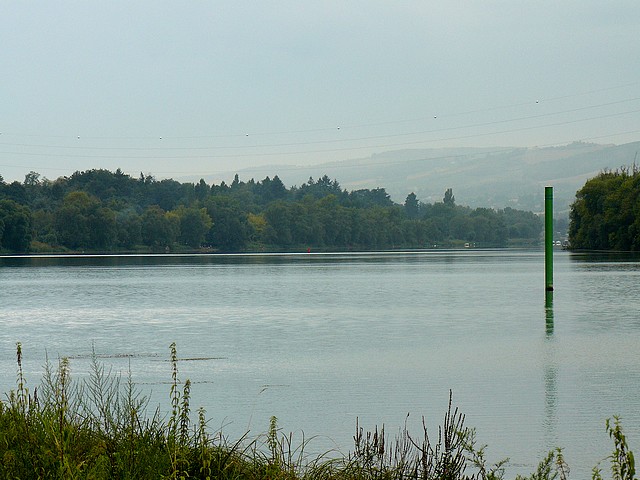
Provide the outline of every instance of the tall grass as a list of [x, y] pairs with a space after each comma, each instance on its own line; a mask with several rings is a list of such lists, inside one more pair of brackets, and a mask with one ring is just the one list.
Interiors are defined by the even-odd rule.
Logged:
[[[22, 370], [22, 345], [16, 344], [17, 366], [16, 389], [9, 392], [0, 404], [0, 479], [167, 479], [332, 480], [493, 480], [504, 479], [506, 460], [489, 465], [485, 456], [486, 446], [477, 447], [474, 430], [465, 427], [463, 414], [453, 407], [451, 398], [436, 440], [432, 442], [424, 421], [418, 437], [410, 434], [406, 426], [391, 438], [383, 427], [365, 430], [356, 422], [353, 451], [345, 456], [330, 452], [317, 456], [306, 455], [307, 439], [294, 444], [293, 436], [281, 434], [276, 417], [272, 417], [265, 434], [251, 439], [246, 435], [232, 442], [220, 431], [212, 434], [208, 428], [205, 409], [197, 409], [195, 423], [191, 419], [191, 382], [179, 380], [178, 357], [175, 344], [170, 345], [171, 383], [169, 394], [172, 410], [166, 419], [158, 409], [149, 410], [149, 400], [135, 387], [130, 374], [124, 379], [108, 370], [92, 354], [89, 377], [81, 382], [73, 382], [68, 359], [60, 358], [55, 366], [46, 358], [41, 386], [30, 391]], [[614, 417], [614, 421], [607, 420], [606, 427], [614, 443], [614, 452], [609, 456], [612, 480], [631, 480], [635, 478], [634, 457], [627, 444], [619, 419]], [[559, 449], [549, 453], [529, 477], [518, 476], [516, 480], [567, 480], [570, 471]], [[603, 480], [600, 464], [593, 468], [592, 480]]]

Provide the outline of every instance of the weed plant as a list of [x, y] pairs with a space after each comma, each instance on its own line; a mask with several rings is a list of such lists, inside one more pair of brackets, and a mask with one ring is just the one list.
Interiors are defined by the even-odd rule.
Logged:
[[[68, 358], [59, 359], [55, 368], [47, 357], [40, 387], [29, 391], [22, 367], [22, 346], [17, 344], [17, 388], [9, 392], [0, 404], [0, 479], [158, 479], [339, 480], [503, 480], [507, 460], [488, 465], [485, 455], [486, 446], [476, 447], [475, 431], [464, 426], [464, 416], [452, 404], [451, 394], [443, 425], [438, 430], [437, 442], [432, 443], [424, 421], [419, 437], [411, 436], [406, 425], [391, 439], [383, 427], [365, 431], [357, 422], [353, 451], [345, 456], [331, 452], [311, 457], [305, 453], [306, 439], [295, 445], [292, 435], [283, 435], [279, 430], [276, 417], [272, 417], [266, 433], [251, 439], [247, 434], [232, 442], [220, 432], [210, 433], [204, 408], [197, 409], [196, 422], [191, 422], [190, 381], [180, 382], [176, 345], [169, 346], [172, 378], [170, 392], [171, 412], [168, 418], [163, 418], [158, 408], [150, 411], [147, 398], [140, 393], [129, 374], [124, 381], [101, 364], [93, 352], [89, 378], [79, 383], [72, 382]], [[635, 478], [635, 465], [618, 417], [606, 421], [606, 428], [614, 444], [614, 451], [609, 457], [612, 480], [631, 480]], [[570, 473], [560, 450], [550, 451], [529, 477], [518, 476], [516, 480], [567, 480]], [[604, 480], [599, 463], [593, 470], [592, 480]]]

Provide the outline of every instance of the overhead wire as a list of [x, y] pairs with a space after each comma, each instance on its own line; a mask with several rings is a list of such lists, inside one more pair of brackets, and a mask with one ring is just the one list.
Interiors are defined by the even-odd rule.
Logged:
[[[260, 144], [237, 146], [220, 145], [199, 147], [109, 147], [53, 145], [31, 144], [0, 142], [0, 145], [36, 148], [66, 149], [75, 150], [89, 150], [112, 151], [116, 150], [135, 151], [153, 151], [157, 150], [166, 151], [180, 150], [181, 151], [248, 148], [247, 149], [314, 145], [349, 142], [373, 140], [437, 133], [455, 130], [468, 129], [549, 117], [582, 111], [638, 101], [640, 97], [593, 105], [566, 110], [546, 113], [486, 122], [442, 128], [401, 133], [350, 138], [312, 141], [269, 144]], [[594, 119], [607, 117], [595, 117]]]
[[[414, 118], [355, 124], [347, 124], [330, 127], [324, 127], [303, 129], [259, 132], [251, 132], [247, 131], [234, 133], [186, 136], [169, 136], [165, 135], [151, 136], [109, 136], [77, 135], [73, 136], [65, 135], [30, 134], [11, 133], [12, 136], [22, 137], [55, 138], [65, 139], [78, 138], [90, 140], [155, 140], [159, 139], [174, 140], [188, 140], [214, 138], [233, 138], [298, 134], [303, 133], [326, 132], [347, 129], [353, 129], [423, 121], [435, 118], [447, 118], [488, 112], [543, 103], [553, 102], [570, 98], [574, 98], [638, 85], [640, 81], [629, 83], [558, 96], [536, 98], [532, 100], [471, 110], [456, 112], [445, 112], [441, 115], [434, 111], [434, 115]], [[620, 102], [611, 102], [615, 104]]]
[[[483, 137], [536, 129], [560, 126], [626, 115], [640, 112], [640, 109], [626, 111], [552, 123], [508, 129], [504, 130], [445, 137], [441, 137], [434, 139], [422, 139], [408, 142], [388, 143], [371, 145], [371, 144], [357, 146], [287, 152], [283, 151], [273, 152], [243, 153], [195, 155], [154, 155], [150, 156], [138, 155], [116, 155], [74, 154], [62, 154], [31, 152], [0, 152], [0, 154], [81, 158], [106, 158], [133, 159], [170, 159], [193, 158], [235, 158], [261, 156], [274, 156], [297, 155], [315, 153], [329, 153], [376, 148], [387, 148], [423, 144], [436, 143], [446, 141]], [[431, 133], [507, 123], [509, 121], [497, 121], [462, 127], [452, 127], [440, 130], [382, 136], [377, 136], [348, 140], [351, 141], [368, 140]], [[38, 145], [20, 145], [1, 143], [0, 145], [15, 146], [24, 146], [44, 148], [55, 148], [89, 150], [132, 150], [147, 151], [158, 150], [158, 148], [124, 148], [83, 147], [77, 146], [73, 147]], [[178, 150], [182, 151], [226, 149], [231, 148], [238, 150], [249, 147], [237, 147], [203, 147], [169, 148], [165, 150]], [[262, 145], [261, 148], [290, 146], [303, 146], [324, 143], [336, 143], [333, 141], [319, 142]], [[586, 109], [591, 107], [585, 107], [574, 111]], [[540, 116], [527, 117], [530, 118], [539, 118]]]
[[[493, 155], [508, 152], [527, 147], [502, 147], [497, 149], [486, 148], [479, 152], [474, 152], [466, 154], [449, 154], [429, 157], [421, 156], [411, 159], [381, 161], [360, 161], [356, 167], [371, 166], [390, 165], [428, 160], [439, 160], [453, 158], [464, 158], [480, 154], [485, 155]], [[635, 134], [640, 134], [640, 129], [619, 132], [603, 135], [583, 137], [578, 140], [572, 139], [552, 143], [536, 145], [537, 148], [546, 148], [555, 147], [568, 144], [576, 141], [585, 142], [622, 135]], [[153, 172], [156, 174], [172, 174], [189, 175], [212, 176], [216, 175], [216, 172], [199, 173], [183, 170], [162, 170]], [[278, 166], [278, 170], [285, 170], [304, 169], [318, 167], [327, 167], [327, 163], [316, 165], [282, 165]], [[68, 172], [69, 168], [61, 168], [46, 166], [30, 166], [34, 168], [45, 168], [52, 171]], [[354, 166], [350, 164], [343, 164], [336, 162], [331, 162], [331, 169], [342, 168], [353, 168]], [[6, 164], [0, 164], [0, 167], [15, 168], [24, 168], [27, 166], [22, 165]], [[51, 155], [44, 153], [39, 154], [32, 154], [39, 156], [55, 156], [64, 157], [67, 155]], [[79, 155], [75, 158], [84, 158]], [[106, 156], [103, 158], [112, 158]]]
[[[460, 130], [467, 130], [527, 121], [636, 102], [640, 97], [634, 97], [609, 102], [556, 111], [469, 124], [399, 133], [319, 140], [281, 143], [265, 143], [246, 145], [224, 145], [177, 147], [167, 146], [146, 146], [142, 147], [75, 145], [59, 145], [1, 142], [0, 145], [10, 147], [57, 150], [116, 152], [187, 152], [183, 155], [124, 155], [120, 153], [113, 155], [108, 154], [35, 152], [31, 151], [0, 151], [0, 155], [63, 158], [108, 159], [112, 160], [185, 159], [200, 159], [266, 157], [329, 153], [425, 145], [456, 140], [485, 137], [529, 130], [553, 127], [609, 118], [638, 113], [640, 109], [636, 109], [568, 120], [453, 136], [440, 136], [436, 138], [423, 138], [411, 141], [399, 142], [371, 143], [372, 140], [390, 139], [422, 135], [429, 135]], [[75, 136], [76, 140], [138, 140], [142, 139], [171, 140], [247, 137], [248, 134], [181, 137], [107, 137]], [[537, 99], [536, 104], [549, 102], [636, 85], [640, 82], [634, 82], [623, 85], [567, 95]], [[532, 105], [532, 101], [524, 102], [444, 115], [437, 118], [443, 118]], [[339, 143], [370, 142], [362, 145], [343, 146], [335, 148], [297, 149], [293, 151], [266, 151], [266, 149], [338, 144]], [[391, 125], [425, 120], [430, 117], [419, 119], [397, 120], [344, 126], [345, 129]], [[259, 136], [321, 132], [341, 129], [333, 127], [329, 128], [294, 130], [250, 135]], [[596, 139], [637, 133], [636, 129], [628, 131], [585, 138]], [[69, 136], [49, 136], [43, 135], [38, 138], [51, 138], [69, 139]], [[26, 166], [1, 164], [2, 167], [21, 168]], [[195, 155], [188, 152], [213, 151], [207, 154]], [[235, 150], [229, 153], [222, 153], [215, 150]], [[48, 167], [44, 167], [50, 170], [64, 170]], [[10, 134], [5, 136], [18, 136], [22, 135]], [[36, 134], [27, 137], [37, 138]], [[171, 173], [190, 173], [192, 172], [175, 172]], [[574, 138], [565, 143], [577, 140]], [[264, 151], [255, 152], [258, 148]], [[0, 132], [0, 140], [4, 136]]]

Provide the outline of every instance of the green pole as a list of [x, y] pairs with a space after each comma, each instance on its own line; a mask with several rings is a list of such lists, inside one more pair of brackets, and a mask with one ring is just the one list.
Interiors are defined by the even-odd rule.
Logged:
[[553, 282], [553, 187], [547, 185], [545, 188], [545, 291], [554, 291]]

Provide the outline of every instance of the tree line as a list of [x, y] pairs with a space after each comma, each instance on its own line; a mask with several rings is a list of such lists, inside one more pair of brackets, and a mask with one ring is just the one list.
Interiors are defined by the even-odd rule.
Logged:
[[569, 241], [572, 249], [634, 251], [640, 251], [640, 171], [635, 164], [633, 167], [623, 167], [614, 171], [606, 170], [586, 182], [584, 186], [578, 191], [570, 212]]
[[505, 246], [513, 241], [538, 242], [542, 229], [542, 220], [533, 213], [510, 209], [472, 208], [457, 205], [451, 189], [446, 190], [442, 202], [424, 204], [411, 192], [403, 204], [394, 203], [383, 188], [348, 191], [326, 176], [287, 189], [278, 176], [241, 182], [237, 174], [232, 183], [208, 184], [202, 179], [196, 183], [183, 183], [170, 179], [157, 180], [151, 175], [130, 176], [119, 170], [91, 169], [53, 180], [43, 178], [34, 171], [26, 175], [24, 182], [5, 183], [0, 175], [0, 249], [13, 252], [82, 251], [181, 251], [205, 249], [224, 252], [309, 249], [369, 249], [420, 248], [464, 242], [478, 246]]

